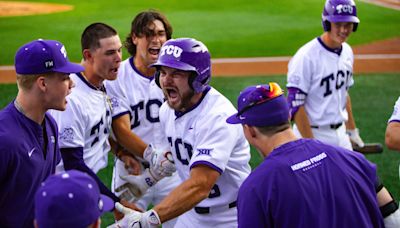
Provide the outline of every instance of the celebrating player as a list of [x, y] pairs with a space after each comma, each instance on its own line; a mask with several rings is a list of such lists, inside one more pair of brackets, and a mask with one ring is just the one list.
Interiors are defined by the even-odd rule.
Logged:
[[[289, 120], [289, 107], [281, 89], [275, 82], [266, 85], [251, 86], [242, 91], [238, 98], [238, 112], [227, 119], [228, 124], [242, 124], [245, 137], [265, 158], [264, 162], [246, 179], [240, 188], [238, 198], [238, 219], [239, 227], [385, 227], [399, 227], [399, 210], [393, 213], [397, 204], [392, 202], [379, 208], [377, 198], [384, 196], [391, 196], [379, 184], [375, 165], [371, 163], [362, 155], [340, 147], [322, 143], [312, 139], [298, 139], [290, 127]], [[385, 224], [380, 211], [384, 214], [390, 211], [391, 215], [385, 218]]]
[[355, 4], [352, 0], [327, 0], [324, 7], [322, 15], [322, 23], [325, 32], [321, 36], [314, 39], [300, 48], [290, 62], [288, 68], [287, 82], [288, 94], [288, 99], [291, 111], [291, 115], [294, 120], [295, 124], [293, 129], [296, 135], [306, 138], [315, 138], [321, 141], [329, 144], [341, 146], [351, 150], [352, 146], [351, 142], [356, 144], [360, 147], [364, 146], [363, 140], [360, 137], [354, 121], [348, 89], [353, 85], [353, 68], [354, 56], [351, 48], [346, 42], [350, 34], [357, 29], [359, 21]]
[[87, 174], [76, 170], [72, 170], [63, 172], [50, 176], [40, 187], [35, 196], [35, 228], [62, 228], [81, 227], [100, 228], [101, 221], [100, 216], [104, 213], [114, 208], [113, 201], [107, 196], [101, 194], [97, 184], [93, 178]]
[[81, 42], [83, 58], [82, 64], [85, 68], [85, 71], [70, 75], [76, 85], [68, 99], [68, 104], [67, 109], [63, 112], [55, 111], [51, 113], [58, 123], [60, 135], [59, 134], [61, 153], [63, 162], [58, 168], [58, 170], [64, 170], [76, 169], [87, 173], [95, 179], [99, 186], [101, 193], [107, 195], [116, 202], [120, 201], [101, 181], [95, 174], [101, 169], [107, 166], [107, 156], [110, 149], [108, 138], [110, 134], [111, 124], [111, 103], [106, 93], [103, 83], [104, 80], [115, 80], [122, 56], [121, 52], [122, 46], [120, 39], [114, 28], [102, 23], [93, 23], [84, 30], [81, 37]]
[[[395, 104], [393, 113], [392, 114], [388, 122], [386, 130], [385, 138], [385, 142], [388, 148], [394, 150], [400, 151], [400, 97], [399, 97]], [[399, 167], [399, 178], [400, 176], [400, 165]]]
[[71, 91], [73, 84], [68, 74], [85, 70], [82, 66], [69, 62], [65, 46], [57, 40], [35, 40], [20, 47], [15, 56], [15, 68], [17, 75], [18, 95], [14, 101], [0, 111], [0, 227], [33, 227], [34, 209], [34, 195], [40, 185], [50, 174], [54, 173], [55, 169], [61, 158], [57, 140], [58, 134], [56, 122], [46, 111], [50, 109], [56, 109], [62, 111], [66, 109], [66, 97]]
[[389, 149], [400, 151], [400, 97], [399, 97], [395, 104], [393, 113], [388, 122], [388, 124], [386, 130], [385, 142]]
[[236, 111], [233, 105], [220, 93], [208, 85], [211, 78], [211, 66], [210, 55], [206, 47], [202, 42], [189, 38], [181, 38], [168, 40], [162, 47], [157, 62], [152, 65], [158, 69], [160, 73], [156, 79], [161, 87], [167, 100], [160, 108], [160, 122], [165, 141], [164, 148], [172, 152], [178, 174], [183, 182], [158, 204], [154, 206], [152, 210], [142, 213], [121, 209], [128, 214], [122, 222], [130, 224], [136, 223], [143, 227], [155, 227], [162, 223], [178, 216], [175, 227], [237, 227], [236, 201], [238, 189], [242, 182], [250, 172], [249, 160], [250, 156], [249, 147], [240, 126], [226, 124], [225, 119]]
[[[155, 68], [149, 68], [150, 64], [155, 63], [158, 57], [161, 47], [167, 40], [171, 38], [172, 28], [165, 16], [158, 12], [150, 10], [139, 13], [132, 21], [130, 34], [126, 38], [125, 45], [131, 55], [131, 57], [122, 62], [118, 72], [118, 76], [116, 80], [106, 82], [107, 91], [111, 99], [113, 106], [113, 131], [118, 143], [131, 153], [121, 151], [117, 151], [118, 159], [116, 159], [113, 173], [112, 186], [113, 190], [117, 189], [116, 194], [128, 200], [132, 197], [132, 193], [127, 193], [130, 189], [125, 186], [126, 181], [121, 179], [120, 176], [126, 176], [130, 167], [134, 171], [130, 164], [135, 164], [138, 162], [130, 154], [135, 154], [141, 157], [148, 143], [154, 143], [157, 139], [155, 135], [155, 129], [159, 128], [159, 108], [164, 101], [164, 96], [161, 90], [156, 84], [154, 80]], [[175, 187], [180, 183], [179, 177], [175, 174], [171, 177], [164, 178], [147, 191], [143, 189], [141, 194], [145, 193], [135, 204], [145, 211], [150, 204], [157, 204]], [[144, 174], [136, 179], [144, 178], [147, 172], [143, 170], [149, 164], [140, 165], [140, 168]], [[175, 221], [170, 221], [162, 226], [165, 227], [173, 227]], [[148, 182], [144, 182], [139, 188], [144, 188]]]

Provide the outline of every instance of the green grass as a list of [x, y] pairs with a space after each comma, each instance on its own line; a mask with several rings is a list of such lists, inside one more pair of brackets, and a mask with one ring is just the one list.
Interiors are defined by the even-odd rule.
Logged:
[[[126, 36], [130, 28], [130, 22], [137, 13], [143, 10], [151, 8], [159, 10], [166, 14], [174, 28], [173, 37], [194, 37], [204, 42], [210, 50], [213, 57], [233, 57], [266, 56], [293, 55], [300, 46], [309, 40], [322, 33], [321, 20], [321, 14], [324, 0], [305, 0], [301, 1], [285, 0], [255, 0], [250, 2], [243, 0], [222, 0], [218, 1], [208, 0], [197, 1], [193, 0], [182, 0], [158, 1], [154, 0], [120, 1], [92, 0], [88, 1], [72, 0], [59, 1], [53, 0], [42, 1], [75, 5], [74, 11], [43, 15], [16, 17], [6, 17], [0, 18], [0, 38], [3, 49], [0, 55], [0, 65], [9, 65], [13, 64], [14, 55], [18, 47], [27, 42], [39, 38], [59, 40], [65, 44], [71, 60], [79, 62], [81, 58], [80, 45], [80, 35], [84, 28], [91, 23], [99, 21], [110, 24], [118, 30], [122, 40]], [[350, 44], [359, 44], [400, 35], [400, 13], [396, 11], [357, 1], [358, 11], [361, 23], [357, 32], [353, 34], [349, 40]]]
[[[395, 74], [373, 74], [369, 75], [355, 75], [355, 84], [350, 91], [355, 119], [361, 135], [365, 142], [379, 142], [384, 144], [384, 134], [387, 121], [393, 110], [393, 106], [399, 95], [398, 89], [400, 85], [399, 75]], [[368, 155], [367, 158], [378, 165], [378, 173], [381, 179], [397, 200], [400, 200], [400, 186], [398, 174], [398, 167], [400, 163], [400, 153], [391, 151], [384, 147], [384, 151], [382, 154]], [[236, 105], [237, 96], [241, 90], [250, 85], [267, 83], [273, 81], [278, 82], [283, 88], [287, 80], [285, 76], [256, 77], [248, 76], [250, 77], [228, 78], [217, 77], [212, 79], [212, 85], [221, 92]], [[17, 92], [17, 88], [15, 84], [7, 85], [0, 84], [0, 107], [4, 107], [9, 102], [13, 99]], [[105, 183], [110, 184], [112, 171], [113, 160], [110, 155], [108, 168], [99, 171], [99, 176]], [[250, 163], [252, 167], [257, 166], [262, 160], [258, 153], [252, 148], [252, 157]], [[113, 223], [113, 217], [110, 212], [103, 217], [103, 226]]]

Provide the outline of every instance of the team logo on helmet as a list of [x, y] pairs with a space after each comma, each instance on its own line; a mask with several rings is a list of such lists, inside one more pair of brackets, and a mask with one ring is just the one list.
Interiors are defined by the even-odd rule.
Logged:
[[168, 55], [172, 55], [176, 58], [179, 58], [181, 55], [183, 51], [183, 49], [177, 46], [173, 45], [165, 45], [167, 46], [163, 46], [161, 50], [160, 56], [162, 56], [166, 54]]
[[337, 5], [336, 8], [337, 13], [340, 14], [344, 13], [347, 14], [352, 14], [353, 12], [353, 7], [351, 5], [347, 5], [339, 4], [341, 5]]

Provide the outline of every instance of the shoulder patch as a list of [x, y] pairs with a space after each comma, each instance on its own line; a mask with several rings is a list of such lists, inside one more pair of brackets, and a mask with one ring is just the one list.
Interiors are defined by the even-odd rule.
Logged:
[[59, 136], [60, 140], [69, 141], [73, 141], [74, 137], [74, 133], [72, 128], [68, 127], [69, 128], [64, 128], [59, 134]]
[[199, 149], [201, 148], [197, 149], [198, 153], [196, 156], [196, 157], [202, 155], [210, 156], [210, 154], [213, 149]]

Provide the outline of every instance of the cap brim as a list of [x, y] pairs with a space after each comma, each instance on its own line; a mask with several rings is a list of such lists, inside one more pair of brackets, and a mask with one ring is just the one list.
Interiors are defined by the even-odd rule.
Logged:
[[114, 201], [109, 197], [105, 195], [101, 194], [100, 196], [103, 202], [103, 210], [102, 208], [101, 214], [105, 214], [103, 213], [111, 211], [114, 209]]
[[327, 17], [328, 21], [335, 23], [338, 22], [348, 22], [359, 23], [360, 21], [357, 17], [353, 16], [331, 16]]
[[84, 71], [84, 67], [82, 65], [73, 63], [69, 63], [62, 67], [55, 67], [55, 68], [51, 70], [55, 72], [66, 73], [76, 73]]
[[226, 122], [230, 124], [237, 124], [242, 123], [242, 122], [237, 115], [237, 113], [235, 113], [235, 114], [231, 116], [226, 119]]

